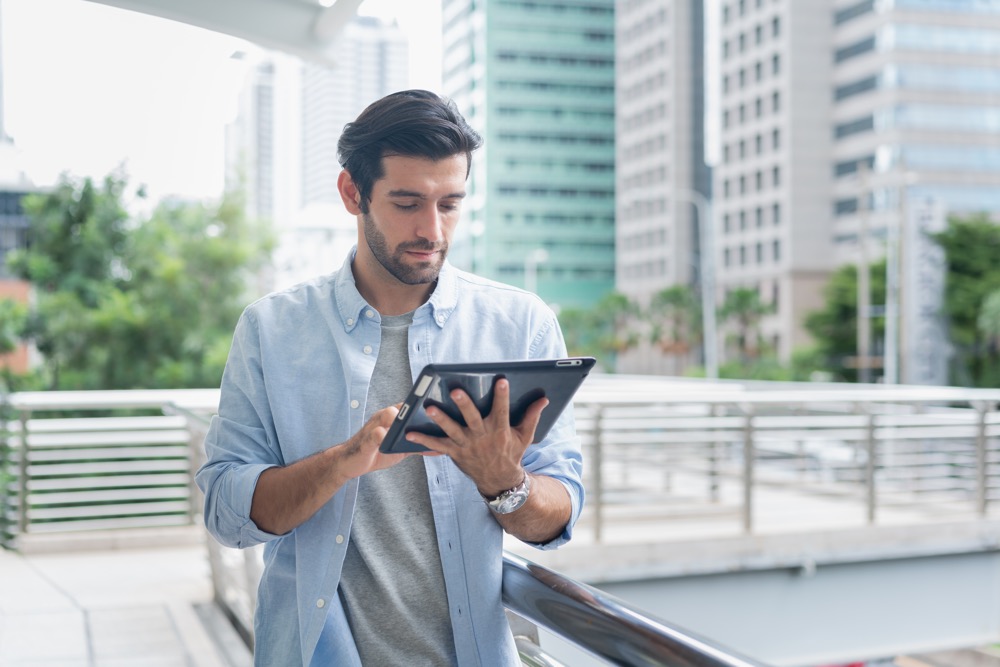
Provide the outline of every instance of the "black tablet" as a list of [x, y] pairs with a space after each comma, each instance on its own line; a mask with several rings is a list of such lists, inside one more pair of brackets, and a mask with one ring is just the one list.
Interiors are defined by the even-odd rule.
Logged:
[[486, 416], [492, 408], [495, 382], [502, 377], [510, 383], [510, 424], [520, 424], [528, 407], [541, 397], [548, 397], [549, 403], [543, 411], [535, 432], [534, 443], [541, 441], [570, 402], [595, 363], [595, 358], [579, 357], [547, 360], [445, 364], [430, 364], [422, 370], [380, 447], [383, 453], [400, 453], [426, 451], [424, 446], [405, 440], [405, 433], [416, 431], [442, 438], [444, 433], [426, 414], [425, 409], [433, 405], [438, 407], [459, 423], [465, 423], [460, 411], [450, 398], [450, 392], [460, 387], [472, 398], [481, 415]]

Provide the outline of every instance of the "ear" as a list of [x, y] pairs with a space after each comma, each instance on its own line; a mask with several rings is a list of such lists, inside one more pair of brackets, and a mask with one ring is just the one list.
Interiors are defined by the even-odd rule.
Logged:
[[350, 175], [346, 170], [342, 170], [339, 175], [337, 185], [343, 203], [348, 212], [354, 215], [359, 215], [362, 213], [360, 205], [361, 197], [360, 193], [353, 181]]

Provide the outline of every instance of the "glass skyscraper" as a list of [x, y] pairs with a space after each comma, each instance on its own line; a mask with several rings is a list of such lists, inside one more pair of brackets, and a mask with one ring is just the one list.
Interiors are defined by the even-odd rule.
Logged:
[[561, 306], [588, 307], [614, 288], [615, 183], [614, 108], [614, 0], [562, 2], [554, 0], [443, 0], [443, 93], [455, 100], [470, 123], [485, 139], [470, 176], [465, 225], [461, 225], [452, 255], [454, 262], [485, 276], [537, 291], [547, 302]]

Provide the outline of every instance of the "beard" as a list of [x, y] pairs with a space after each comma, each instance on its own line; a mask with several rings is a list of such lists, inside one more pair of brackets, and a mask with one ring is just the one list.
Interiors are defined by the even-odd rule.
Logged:
[[[449, 248], [447, 241], [437, 245], [426, 240], [414, 241], [400, 244], [392, 251], [385, 237], [377, 227], [373, 218], [368, 212], [363, 214], [365, 239], [374, 257], [388, 273], [404, 284], [413, 285], [432, 283], [436, 280], [441, 269]], [[437, 261], [412, 263], [406, 263], [406, 254], [409, 250], [438, 252]]]

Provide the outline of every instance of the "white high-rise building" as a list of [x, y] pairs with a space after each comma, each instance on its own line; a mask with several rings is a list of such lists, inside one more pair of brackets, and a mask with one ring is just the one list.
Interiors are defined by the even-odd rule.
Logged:
[[249, 214], [268, 224], [276, 240], [272, 274], [264, 279], [263, 290], [278, 289], [338, 268], [356, 239], [356, 223], [341, 205], [336, 184], [340, 170], [336, 145], [345, 124], [354, 119], [370, 102], [389, 93], [408, 87], [407, 40], [396, 24], [360, 15], [346, 25], [334, 50], [334, 65], [306, 62], [286, 54], [267, 52], [247, 56], [252, 62], [238, 112], [228, 134], [228, 183], [244, 185]]
[[[822, 307], [822, 290], [834, 265], [830, 224], [831, 179], [830, 170], [832, 146], [830, 93], [831, 85], [832, 6], [828, 0], [797, 2], [766, 0], [728, 0], [721, 4], [717, 45], [719, 96], [718, 130], [720, 158], [713, 171], [716, 220], [716, 280], [721, 302], [726, 292], [740, 288], [757, 290], [762, 303], [772, 305], [773, 313], [760, 324], [764, 344], [774, 350], [781, 359], [788, 360], [793, 349], [809, 342], [802, 325], [807, 313]], [[727, 333], [723, 322], [719, 332]]]
[[[657, 292], [676, 285], [688, 285], [700, 290], [700, 261], [699, 227], [702, 223], [692, 202], [709, 196], [709, 181], [704, 152], [704, 94], [702, 58], [704, 49], [702, 3], [695, 0], [627, 0], [616, 4], [616, 289], [646, 307]], [[619, 371], [679, 373], [700, 357], [698, 344], [666, 353], [645, 341], [619, 358]]]

